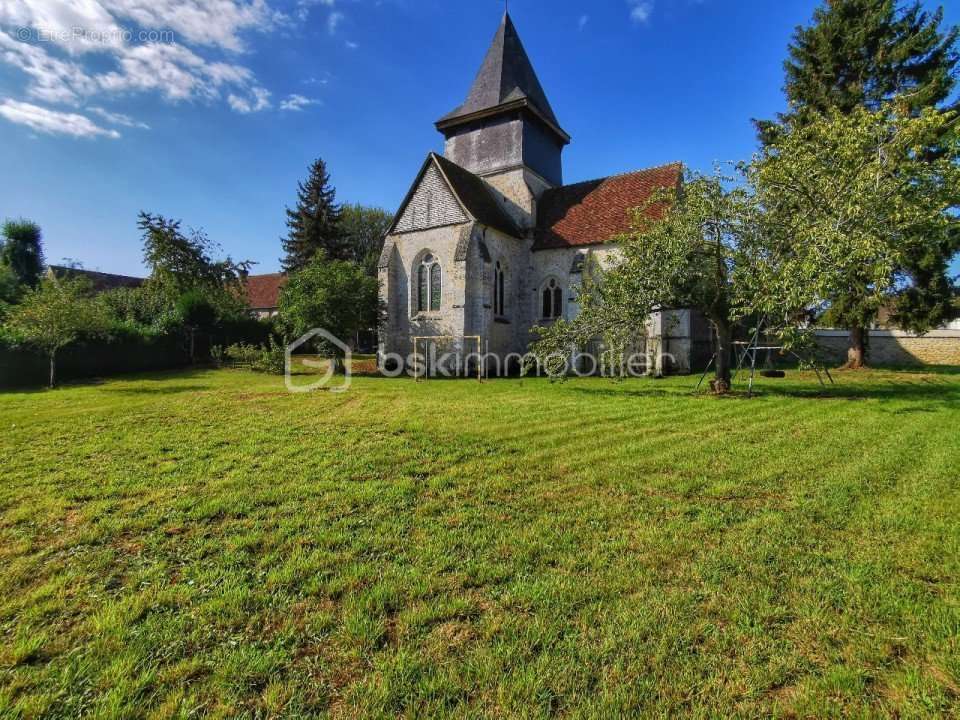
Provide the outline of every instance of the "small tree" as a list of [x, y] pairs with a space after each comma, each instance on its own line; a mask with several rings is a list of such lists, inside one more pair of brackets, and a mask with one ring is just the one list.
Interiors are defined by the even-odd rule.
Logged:
[[[960, 204], [960, 135], [955, 114], [928, 109], [917, 115], [886, 106], [876, 113], [857, 108], [848, 114], [833, 112], [816, 120], [787, 124], [776, 132], [749, 168], [749, 176], [764, 210], [766, 252], [755, 259], [754, 270], [759, 280], [753, 283], [760, 306], [831, 307], [831, 312], [847, 318], [851, 329], [847, 367], [858, 368], [865, 364], [865, 328], [896, 287], [908, 256], [922, 254], [929, 245], [946, 246], [957, 236], [956, 209]], [[926, 331], [935, 318], [917, 313], [914, 328]], [[941, 149], [934, 158], [924, 151], [934, 143]]]
[[[540, 338], [532, 347], [533, 354], [541, 360], [569, 353], [572, 348], [602, 338], [608, 347], [626, 349], [645, 329], [650, 315], [658, 310], [680, 307], [702, 311], [714, 326], [716, 349], [715, 392], [726, 393], [730, 383], [731, 327], [735, 319], [734, 283], [738, 266], [748, 261], [746, 251], [756, 245], [757, 214], [752, 196], [742, 188], [727, 189], [722, 178], [690, 174], [678, 198], [674, 191], [665, 191], [653, 197], [649, 205], [636, 211], [633, 231], [615, 240], [621, 256], [610, 270], [585, 283], [578, 297], [582, 310], [576, 319], [539, 330]], [[661, 218], [650, 207], [667, 205]]]
[[34, 222], [22, 219], [14, 221], [6, 221], [1, 228], [5, 241], [0, 249], [0, 262], [10, 268], [20, 284], [33, 288], [37, 286], [44, 271], [44, 257], [42, 249], [42, 235], [40, 227]]
[[291, 273], [303, 269], [320, 253], [332, 260], [348, 260], [352, 258], [344, 244], [340, 225], [341, 209], [336, 203], [336, 192], [330, 181], [326, 166], [322, 159], [317, 159], [310, 166], [308, 180], [298, 183], [297, 203], [295, 208], [286, 210], [288, 234], [282, 241], [285, 256], [282, 260], [283, 269]]
[[[290, 276], [288, 283], [281, 292], [279, 303], [279, 324], [290, 341], [316, 328], [321, 328], [349, 344], [358, 331], [375, 327], [378, 321], [378, 297], [379, 289], [377, 280], [368, 276], [358, 264], [344, 261], [328, 261], [322, 256], [317, 256], [302, 270]], [[337, 369], [341, 367], [341, 351], [335, 347], [320, 349], [332, 353]]]
[[6, 319], [6, 326], [11, 336], [18, 342], [33, 348], [42, 353], [49, 359], [49, 385], [52, 389], [56, 384], [56, 361], [58, 352], [78, 340], [81, 336], [95, 334], [103, 330], [106, 324], [100, 305], [92, 299], [90, 284], [81, 279], [65, 279], [43, 278], [38, 287], [27, 291], [19, 305], [13, 307]]

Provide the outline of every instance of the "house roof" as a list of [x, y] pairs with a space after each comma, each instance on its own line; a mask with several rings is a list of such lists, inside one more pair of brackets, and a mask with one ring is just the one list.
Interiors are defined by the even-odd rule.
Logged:
[[[538, 225], [535, 232], [534, 250], [601, 244], [630, 229], [632, 209], [644, 206], [658, 189], [678, 187], [682, 179], [682, 163], [672, 164], [546, 190], [538, 203]], [[661, 218], [666, 207], [661, 203], [646, 208], [645, 215], [652, 219]]]
[[481, 178], [442, 156], [432, 152], [428, 156], [404, 200], [395, 215], [394, 223], [389, 232], [393, 233], [429, 166], [435, 163], [456, 198], [468, 215], [477, 222], [515, 237], [522, 237], [521, 232], [501, 205], [499, 198], [494, 189]]
[[145, 282], [144, 278], [88, 270], [63, 266], [52, 265], [47, 269], [57, 278], [85, 278], [91, 283], [95, 292], [100, 292], [120, 288], [132, 288], [139, 287]]
[[248, 305], [252, 309], [256, 310], [263, 309], [273, 309], [278, 307], [280, 290], [287, 284], [287, 277], [285, 273], [271, 273], [273, 274], [253, 275], [247, 276], [244, 283]]
[[484, 60], [463, 104], [437, 121], [438, 130], [449, 127], [483, 116], [520, 107], [527, 108], [560, 134], [564, 142], [569, 141], [569, 136], [562, 130], [531, 63], [509, 14], [505, 13]]

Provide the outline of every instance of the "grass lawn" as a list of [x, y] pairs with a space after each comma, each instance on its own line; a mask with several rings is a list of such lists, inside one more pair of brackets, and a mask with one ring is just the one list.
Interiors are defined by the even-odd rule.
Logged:
[[515, 717], [960, 715], [960, 372], [842, 373], [826, 397], [810, 376], [760, 381], [761, 396], [751, 400], [690, 395], [695, 379], [551, 382], [535, 379], [476, 382], [359, 378], [346, 394], [288, 395], [279, 379], [237, 371], [202, 371], [120, 379], [59, 390], [0, 394], [0, 717]]

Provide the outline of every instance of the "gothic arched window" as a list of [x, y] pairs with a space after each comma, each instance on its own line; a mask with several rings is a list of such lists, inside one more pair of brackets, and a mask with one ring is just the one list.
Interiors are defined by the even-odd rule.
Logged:
[[505, 311], [505, 285], [504, 272], [501, 264], [498, 260], [495, 267], [494, 284], [494, 313], [499, 316], [503, 316]]
[[541, 316], [545, 319], [553, 319], [561, 317], [563, 313], [563, 294], [562, 289], [556, 280], [552, 278], [543, 286], [541, 297]]
[[432, 254], [427, 254], [422, 259], [417, 269], [417, 312], [435, 311], [440, 309], [442, 292], [442, 272], [439, 264]]

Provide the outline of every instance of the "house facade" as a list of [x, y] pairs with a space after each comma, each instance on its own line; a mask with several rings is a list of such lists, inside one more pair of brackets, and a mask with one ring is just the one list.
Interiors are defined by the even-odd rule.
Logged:
[[[633, 210], [646, 205], [655, 191], [680, 188], [683, 167], [677, 163], [565, 186], [561, 153], [571, 140], [553, 111], [509, 15], [505, 14], [464, 103], [435, 123], [445, 139], [444, 154], [428, 153], [388, 232], [378, 266], [386, 318], [380, 337], [380, 354], [406, 357], [426, 346], [415, 346], [414, 339], [480, 337], [482, 351], [500, 356], [526, 353], [534, 327], [578, 315], [577, 293], [586, 272], [601, 270], [615, 261], [617, 250], [609, 241], [630, 228]], [[690, 370], [694, 337], [707, 331], [705, 325], [688, 311], [672, 311], [667, 318], [654, 318], [650, 326], [672, 355], [675, 370]], [[653, 216], [663, 210], [655, 206], [645, 210]]]

